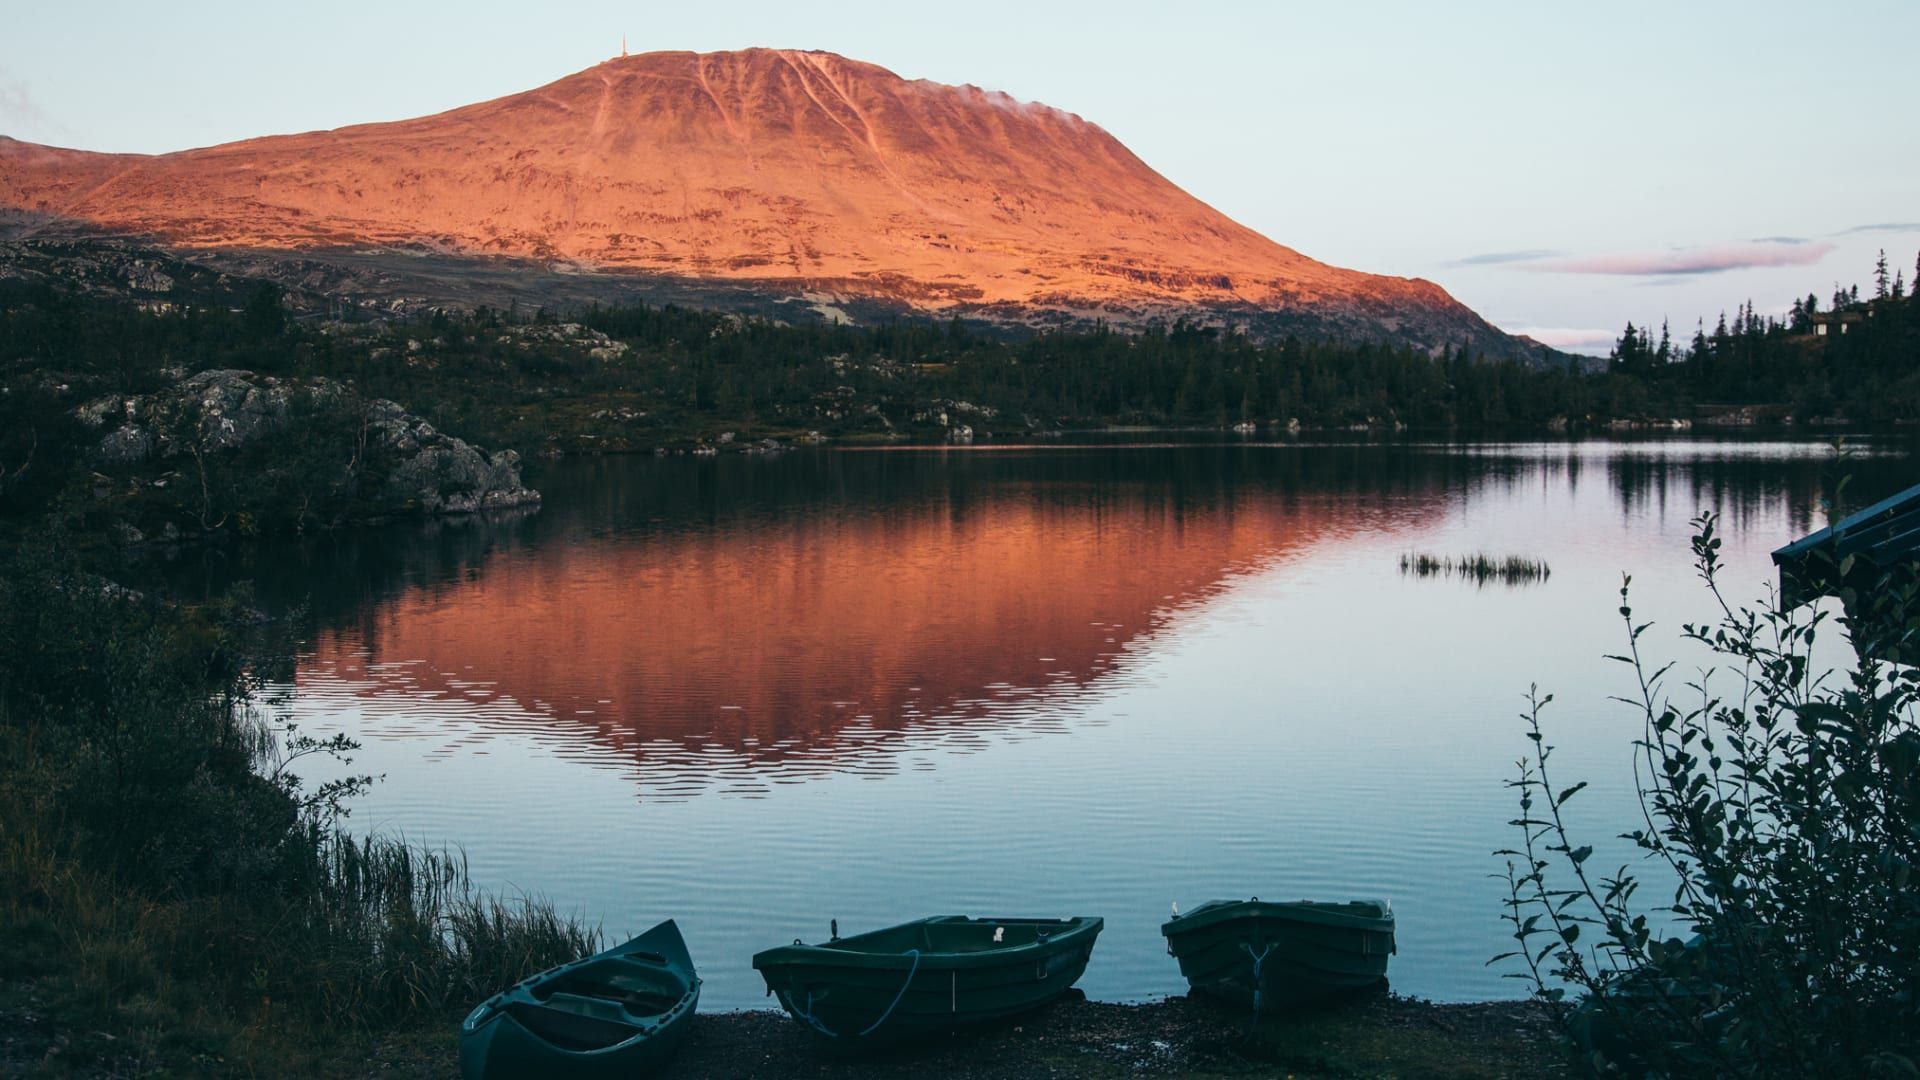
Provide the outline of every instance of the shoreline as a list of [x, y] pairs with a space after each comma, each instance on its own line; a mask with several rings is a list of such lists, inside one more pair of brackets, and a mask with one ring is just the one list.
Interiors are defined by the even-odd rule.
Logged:
[[[1378, 991], [1324, 1005], [1265, 1017], [1250, 1038], [1245, 1014], [1183, 995], [1138, 1003], [1093, 1002], [1072, 991], [1068, 998], [1031, 1014], [912, 1045], [863, 1053], [836, 1049], [776, 1009], [759, 1009], [697, 1014], [687, 1041], [657, 1075], [665, 1080], [831, 1078], [999, 1080], [1038, 1077], [1075, 1078], [1257, 1076], [1316, 1078], [1378, 1077], [1541, 1078], [1569, 1076], [1564, 1041], [1540, 1005], [1528, 1000], [1439, 1004]], [[444, 1076], [452, 1069], [456, 1044], [450, 1024], [445, 1030], [391, 1036], [350, 1061], [336, 1060], [320, 1076]]]
[[1028, 1016], [962, 1032], [928, 1044], [858, 1056], [838, 1053], [778, 1010], [753, 1010], [701, 1016], [686, 1046], [662, 1075], [673, 1078], [739, 1076], [770, 1077], [963, 1077], [972, 1080], [1042, 1076], [1079, 1077], [1232, 1075], [1513, 1077], [1564, 1075], [1558, 1033], [1540, 1006], [1530, 1001], [1437, 1004], [1382, 992], [1265, 1017], [1249, 1037], [1246, 1014], [1184, 995], [1139, 1003], [1093, 1002], [1075, 992], [1068, 999]]
[[726, 439], [708, 443], [703, 433], [688, 431], [667, 434], [663, 441], [565, 447], [551, 445], [527, 455], [543, 461], [617, 456], [742, 456], [778, 454], [811, 449], [865, 450], [890, 449], [989, 450], [1046, 446], [1061, 449], [1122, 448], [1149, 445], [1131, 440], [1151, 436], [1210, 436], [1194, 442], [1173, 441], [1164, 445], [1194, 446], [1380, 445], [1430, 442], [1439, 437], [1448, 442], [1583, 441], [1654, 441], [1681, 436], [1709, 442], [1797, 438], [1814, 443], [1840, 437], [1908, 437], [1919, 421], [1887, 424], [1825, 423], [1717, 423], [1679, 418], [1578, 424], [1516, 423], [1490, 426], [1434, 425], [1311, 425], [1292, 427], [1268, 420], [1247, 429], [1214, 425], [1140, 425], [1068, 426], [1003, 434], [983, 433], [961, 440], [941, 437], [938, 429], [912, 433], [795, 434], [783, 429], [752, 430], [754, 425], [740, 420]]
[[[1438, 1004], [1382, 990], [1268, 1016], [1249, 1034], [1247, 1014], [1186, 995], [1130, 1004], [1089, 1001], [1078, 991], [1036, 1012], [911, 1045], [865, 1052], [840, 1050], [811, 1034], [781, 1010], [758, 1009], [696, 1014], [688, 1040], [656, 1075], [664, 1080], [834, 1078], [997, 1080], [1051, 1077], [1097, 1080], [1124, 1077], [1445, 1077], [1461, 1080], [1564, 1077], [1571, 1074], [1566, 1043], [1542, 1006], [1530, 1000]], [[295, 1043], [253, 1024], [222, 1034], [177, 1030], [157, 1040], [153, 1031], [103, 1030], [63, 1009], [59, 989], [40, 978], [0, 982], [0, 1074], [113, 1076], [175, 1071], [212, 1076], [278, 1075], [334, 1078], [451, 1076], [457, 1074], [457, 1017], [378, 1034], [342, 1032], [322, 1043]]]

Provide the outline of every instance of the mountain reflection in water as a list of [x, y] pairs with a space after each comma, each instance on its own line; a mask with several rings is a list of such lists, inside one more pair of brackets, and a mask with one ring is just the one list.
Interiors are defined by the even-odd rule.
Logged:
[[1454, 452], [1361, 445], [1284, 448], [1233, 445], [800, 453], [769, 459], [598, 459], [548, 468], [544, 513], [397, 527], [334, 541], [266, 550], [249, 564], [213, 569], [213, 578], [253, 576], [271, 607], [311, 602], [318, 630], [299, 666], [299, 692], [311, 701], [354, 699], [366, 738], [439, 730], [464, 746], [504, 733], [530, 734], [630, 772], [652, 796], [695, 793], [717, 779], [737, 794], [835, 769], [890, 768], [884, 757], [910, 747], [975, 748], [988, 731], [1009, 737], [1059, 730], [1072, 719], [1071, 699], [1099, 681], [1125, 677], [1128, 652], [1235, 576], [1366, 535], [1417, 536], [1475, 488], [1540, 482], [1608, 484], [1625, 511], [1683, 481], [1737, 519], [1779, 487], [1807, 527], [1819, 472], [1766, 455], [1715, 454], [1678, 476], [1666, 456], [1610, 452], [1598, 461], [1576, 443]]
[[[1530, 682], [1551, 693], [1556, 768], [1591, 783], [1577, 809], [1599, 866], [1631, 859], [1631, 753], [1641, 724], [1620, 704], [1619, 574], [1633, 572], [1635, 619], [1655, 622], [1647, 648], [1692, 670], [1677, 627], [1706, 615], [1686, 553], [1690, 517], [1704, 508], [1722, 513], [1728, 588], [1747, 599], [1771, 576], [1767, 550], [1816, 526], [1835, 471], [1819, 442], [1717, 441], [823, 451], [764, 457], [567, 460], [533, 478], [548, 498], [538, 514], [409, 525], [255, 548], [182, 550], [144, 586], [195, 596], [247, 579], [270, 614], [307, 608], [289, 712], [305, 731], [360, 741], [351, 769], [387, 777], [356, 802], [351, 827], [460, 846], [488, 889], [536, 891], [620, 934], [675, 916], [703, 958], [704, 1002], [719, 1010], [765, 1005], [747, 957], [768, 945], [842, 925], [873, 927], [930, 912], [1100, 914], [1110, 921], [1081, 987], [1098, 999], [1140, 999], [1183, 989], [1157, 928], [1168, 903], [1238, 895], [1394, 898], [1402, 935], [1394, 988], [1435, 999], [1470, 1000], [1518, 993], [1485, 959], [1506, 947], [1497, 859], [1515, 809], [1505, 782], [1524, 739], [1514, 714]], [[1552, 564], [1551, 579], [1522, 589], [1402, 576], [1397, 561], [1408, 549], [1532, 556]], [[1866, 501], [1911, 483], [1911, 459], [1892, 446], [1851, 463], [1853, 498]]]

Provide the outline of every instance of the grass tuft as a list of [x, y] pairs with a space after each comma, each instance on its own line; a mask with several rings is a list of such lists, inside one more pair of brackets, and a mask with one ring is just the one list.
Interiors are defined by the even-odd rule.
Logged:
[[1443, 557], [1428, 553], [1408, 552], [1400, 556], [1399, 565], [1402, 574], [1421, 578], [1436, 577], [1453, 577], [1471, 581], [1482, 586], [1492, 582], [1510, 585], [1524, 585], [1544, 582], [1551, 576], [1551, 569], [1545, 560], [1514, 555], [1495, 557], [1482, 552], [1456, 557]]

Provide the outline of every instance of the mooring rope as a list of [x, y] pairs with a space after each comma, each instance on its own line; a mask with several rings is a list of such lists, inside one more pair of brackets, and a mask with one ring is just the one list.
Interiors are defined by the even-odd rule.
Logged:
[[1252, 1019], [1247, 1035], [1250, 1039], [1257, 1027], [1261, 1011], [1262, 985], [1262, 970], [1264, 961], [1278, 943], [1269, 943], [1264, 950], [1256, 954], [1250, 944], [1243, 942], [1242, 947], [1253, 960], [1252, 980], [1253, 984], [1253, 1010]]
[[[864, 1038], [880, 1028], [893, 1014], [903, 999], [917, 970], [921, 957], [919, 949], [912, 949], [907, 952], [913, 958], [908, 975], [893, 1000], [877, 1020], [851, 1038]], [[813, 995], [809, 989], [805, 1009], [796, 1008], [784, 990], [779, 992], [782, 1002], [795, 1017], [801, 1020], [814, 1030], [827, 1037], [837, 1039], [849, 1037], [831, 1030], [812, 1013]]]

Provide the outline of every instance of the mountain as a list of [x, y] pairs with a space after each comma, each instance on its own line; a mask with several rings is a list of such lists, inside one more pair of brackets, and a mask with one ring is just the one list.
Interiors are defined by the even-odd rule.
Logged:
[[834, 315], [903, 310], [1023, 323], [1132, 325], [1186, 315], [1247, 327], [1256, 334], [1305, 333], [1437, 348], [1467, 342], [1496, 355], [1524, 356], [1544, 351], [1495, 330], [1432, 282], [1367, 274], [1322, 264], [1234, 222], [1159, 175], [1103, 129], [1073, 114], [976, 88], [905, 80], [882, 68], [828, 53], [757, 49], [725, 53], [662, 52], [614, 59], [534, 90], [414, 120], [264, 138], [155, 156], [88, 153], [0, 139], [0, 235], [13, 239], [121, 235], [245, 260], [250, 272], [376, 278], [443, 299], [485, 301], [491, 282], [547, 280], [559, 296], [622, 294], [722, 302], [751, 299]]

